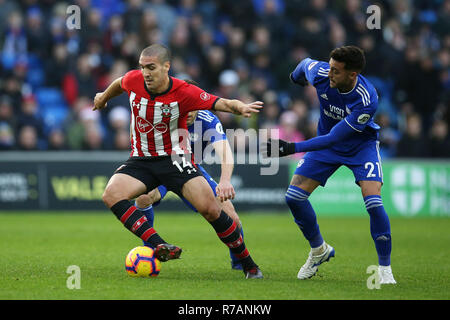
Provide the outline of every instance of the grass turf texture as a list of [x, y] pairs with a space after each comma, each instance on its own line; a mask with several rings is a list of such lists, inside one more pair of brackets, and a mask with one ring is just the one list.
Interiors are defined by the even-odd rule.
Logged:
[[[342, 218], [318, 217], [324, 239], [336, 248], [336, 257], [320, 267], [317, 275], [309, 280], [297, 281], [296, 276], [299, 268], [307, 258], [309, 247], [288, 213], [272, 214], [241, 214], [247, 246], [264, 273], [264, 280], [245, 280], [242, 271], [231, 270], [228, 250], [218, 239], [210, 225], [197, 214], [177, 214], [157, 213], [155, 227], [165, 240], [183, 247], [182, 259], [163, 263], [160, 275], [156, 278], [130, 278], [124, 270], [124, 259], [130, 249], [142, 243], [123, 227], [111, 214], [95, 212], [71, 213], [12, 212], [0, 214], [0, 299], [155, 299], [170, 300], [237, 299], [267, 299], [276, 300], [309, 299], [450, 299], [450, 258], [448, 251], [450, 240], [450, 218], [411, 219], [401, 218], [391, 219], [393, 238], [392, 266], [397, 286], [382, 286], [380, 290], [367, 288], [367, 267], [378, 263], [373, 242], [370, 237], [368, 217], [354, 218]], [[66, 273], [69, 265], [78, 265], [81, 271], [81, 289], [69, 290], [65, 285], [70, 274]]]

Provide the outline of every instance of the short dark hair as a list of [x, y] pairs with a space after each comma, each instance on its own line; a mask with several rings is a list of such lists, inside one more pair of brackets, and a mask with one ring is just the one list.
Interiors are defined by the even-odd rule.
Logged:
[[170, 63], [171, 57], [171, 53], [169, 48], [161, 44], [153, 44], [143, 49], [141, 53], [142, 56], [154, 56], [158, 57], [159, 61], [162, 63], [169, 61]]
[[342, 46], [331, 51], [330, 56], [333, 59], [339, 62], [345, 63], [345, 69], [355, 71], [359, 73], [364, 69], [365, 65], [365, 60], [364, 51], [360, 48], [356, 46]]

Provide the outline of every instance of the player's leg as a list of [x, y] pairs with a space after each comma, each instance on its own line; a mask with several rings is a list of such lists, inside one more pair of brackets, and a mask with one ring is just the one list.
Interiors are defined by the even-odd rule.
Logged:
[[395, 284], [396, 282], [392, 274], [390, 256], [391, 258], [392, 239], [389, 218], [384, 208], [381, 196], [381, 183], [377, 181], [359, 181], [367, 212], [369, 213], [370, 221], [370, 232], [375, 245], [378, 257], [380, 277], [380, 284]]
[[334, 249], [324, 241], [319, 228], [316, 215], [312, 206], [308, 199], [311, 193], [320, 185], [325, 185], [326, 181], [334, 172], [338, 166], [323, 163], [310, 159], [302, 159], [299, 163], [285, 195], [287, 204], [289, 207], [296, 223], [309, 243], [311, 248], [307, 261], [300, 269], [297, 276], [300, 279], [306, 279], [312, 277], [317, 271], [320, 264], [329, 260], [335, 254]]
[[[160, 236], [147, 220], [144, 214], [133, 205], [130, 200], [141, 194], [146, 192], [147, 188], [146, 184], [135, 177], [137, 173], [136, 167], [131, 170], [132, 165], [125, 165], [120, 168], [110, 179], [104, 191], [102, 199], [105, 204], [115, 215], [128, 230], [144, 241], [151, 243], [153, 247], [157, 248], [155, 253], [159, 260], [163, 261], [178, 258], [181, 253], [181, 248], [170, 245], [160, 237]], [[128, 171], [133, 172], [133, 174], [127, 174]]]
[[389, 218], [384, 208], [381, 195], [381, 189], [383, 181], [381, 161], [378, 151], [378, 145], [376, 141], [373, 145], [371, 145], [360, 152], [361, 165], [348, 166], [353, 171], [355, 178], [355, 182], [360, 186], [365, 205], [370, 218], [370, 231], [378, 257], [380, 276], [380, 283], [396, 283], [393, 277], [390, 265], [391, 248], [392, 246], [391, 231]]
[[[198, 176], [187, 181], [183, 186], [181, 192], [183, 196], [196, 208], [211, 225], [216, 232], [220, 240], [228, 246], [232, 252], [241, 262], [247, 278], [262, 278], [262, 274], [259, 268], [253, 260], [243, 240], [238, 224], [227, 214], [220, 208], [215, 199], [214, 194], [206, 180], [203, 176]], [[198, 195], [202, 195], [200, 198]]]
[[[196, 165], [201, 172], [207, 181], [211, 188], [216, 198], [216, 201], [221, 209], [233, 219], [240, 229], [241, 235], [244, 240], [244, 235], [243, 231], [242, 224], [236, 211], [233, 205], [230, 200], [225, 201], [221, 202], [217, 197], [216, 191], [217, 183], [201, 165]], [[231, 264], [232, 269], [237, 270], [243, 270], [242, 265], [240, 261], [233, 253], [231, 249], [228, 251], [230, 252]]]
[[[154, 224], [154, 207], [156, 207], [165, 196], [167, 192], [167, 187], [161, 185], [156, 188], [152, 190], [148, 193], [141, 195], [135, 200], [135, 206], [144, 213], [148, 221], [153, 228]], [[144, 246], [152, 247], [152, 244], [148, 242], [143, 240]]]
[[[220, 200], [216, 199], [224, 212], [230, 216], [238, 226], [239, 227], [242, 238], [244, 241], [244, 233], [243, 229], [242, 224], [232, 202], [229, 200], [225, 201], [221, 204]], [[242, 265], [240, 261], [233, 253], [231, 249], [230, 248], [230, 253], [231, 263], [232, 269], [237, 270], [241, 270], [243, 269]]]

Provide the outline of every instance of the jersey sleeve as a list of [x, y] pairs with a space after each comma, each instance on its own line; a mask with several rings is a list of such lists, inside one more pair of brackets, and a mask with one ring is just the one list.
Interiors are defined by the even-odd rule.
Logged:
[[194, 85], [185, 83], [187, 84], [182, 86], [181, 90], [183, 90], [183, 99], [182, 112], [187, 113], [191, 111], [198, 110], [207, 110], [212, 109], [219, 97], [212, 94], [206, 92], [202, 89]]
[[375, 113], [377, 109], [378, 100], [375, 94], [371, 96], [365, 91], [362, 90], [357, 92], [360, 96], [356, 104], [351, 107], [351, 113], [344, 118], [344, 121], [354, 130], [358, 132], [363, 132], [366, 127], [369, 123], [373, 122], [373, 118]]
[[216, 116], [210, 126], [211, 131], [214, 133], [209, 137], [209, 141], [212, 143], [223, 140], [226, 140], [227, 138], [222, 125], [220, 121], [219, 121], [217, 117]]
[[306, 58], [299, 63], [291, 75], [291, 79], [295, 82], [301, 82], [302, 77], [310, 83], [315, 86], [319, 81], [325, 78], [328, 78], [329, 66], [328, 62], [319, 61], [308, 58]]
[[209, 143], [213, 143], [217, 141], [226, 140], [227, 138], [222, 125], [220, 121], [217, 116], [212, 113], [208, 111], [199, 111], [198, 116], [197, 114], [197, 119], [202, 121], [202, 131], [203, 129], [202, 135], [205, 141]]
[[133, 85], [133, 83], [135, 83], [137, 75], [141, 73], [140, 72], [139, 70], [132, 70], [128, 72], [122, 77], [121, 84], [122, 89], [126, 91], [129, 94]]

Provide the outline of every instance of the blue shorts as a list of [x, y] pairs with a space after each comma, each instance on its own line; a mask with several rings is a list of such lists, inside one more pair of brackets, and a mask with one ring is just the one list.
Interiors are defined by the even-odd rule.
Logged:
[[[201, 172], [209, 184], [214, 194], [214, 196], [217, 196], [216, 192], [216, 188], [217, 184], [214, 179], [210, 176], [202, 166], [197, 164], [197, 167]], [[153, 204], [153, 206], [157, 206], [167, 193], [167, 188], [163, 185], [158, 186], [158, 188], [161, 195], [161, 199]], [[198, 212], [196, 208], [186, 199], [182, 196], [180, 196], [181, 200], [190, 208], [194, 211]]]
[[383, 182], [381, 159], [379, 152], [379, 141], [373, 140], [366, 143], [354, 154], [350, 156], [346, 156], [338, 153], [330, 149], [308, 152], [299, 162], [294, 174], [301, 175], [319, 182], [321, 186], [325, 186], [328, 179], [341, 165], [345, 165], [353, 172], [355, 179], [355, 183], [366, 180]]

